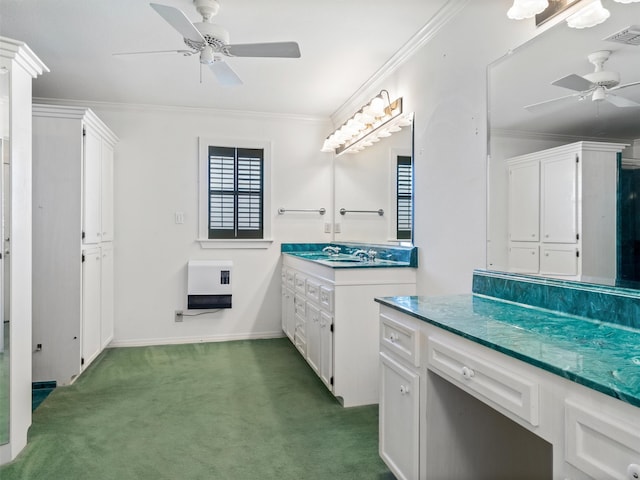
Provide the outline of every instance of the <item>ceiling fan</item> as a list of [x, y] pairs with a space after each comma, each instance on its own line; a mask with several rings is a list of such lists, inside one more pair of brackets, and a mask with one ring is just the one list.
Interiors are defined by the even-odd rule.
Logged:
[[583, 76], [571, 74], [552, 82], [553, 85], [576, 91], [576, 93], [534, 104], [525, 106], [528, 111], [534, 112], [566, 103], [583, 100], [590, 96], [593, 102], [606, 101], [617, 107], [640, 107], [640, 103], [613, 93], [625, 88], [636, 85], [640, 85], [640, 81], [620, 85], [620, 76], [618, 72], [604, 70], [604, 65], [611, 55], [611, 51], [603, 50], [588, 55], [588, 60], [595, 66], [595, 71]]
[[187, 56], [198, 54], [201, 65], [208, 65], [220, 84], [229, 86], [242, 84], [241, 79], [221, 57], [264, 57], [297, 58], [301, 56], [299, 47], [296, 42], [279, 42], [265, 43], [231, 44], [229, 34], [222, 26], [213, 23], [212, 19], [217, 13], [220, 7], [218, 0], [193, 0], [196, 9], [203, 18], [202, 22], [192, 23], [182, 11], [175, 7], [153, 3], [149, 5], [168, 23], [181, 34], [188, 49], [183, 49], [163, 51], [117, 53], [113, 55], [147, 54], [156, 53], [177, 53]]

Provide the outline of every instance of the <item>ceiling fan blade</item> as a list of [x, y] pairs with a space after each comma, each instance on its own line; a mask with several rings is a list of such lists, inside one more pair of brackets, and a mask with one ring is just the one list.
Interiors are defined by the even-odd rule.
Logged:
[[185, 38], [197, 42], [205, 43], [205, 39], [202, 35], [184, 13], [180, 10], [174, 7], [154, 3], [150, 3], [150, 5], [156, 12]]
[[637, 82], [633, 82], [621, 85], [616, 86], [608, 89], [608, 91], [612, 91], [621, 89], [633, 86], [640, 85], [640, 81], [635, 81]]
[[584, 97], [579, 93], [569, 95], [525, 106], [524, 108], [528, 111], [532, 113], [538, 113], [552, 110], [557, 109], [566, 104], [571, 103]]
[[276, 42], [272, 43], [261, 43], [243, 44], [227, 45], [224, 49], [227, 55], [237, 57], [268, 57], [291, 58], [301, 58], [300, 50], [297, 42]]
[[640, 106], [640, 104], [634, 101], [627, 98], [608, 93], [605, 98], [605, 100], [617, 107], [636, 107]]
[[552, 81], [552, 85], [558, 86], [569, 89], [581, 92], [593, 88], [595, 85], [591, 82], [585, 78], [576, 74], [572, 74], [561, 78], [553, 82]]
[[138, 55], [143, 54], [160, 54], [179, 53], [188, 56], [194, 54], [195, 52], [188, 50], [164, 50], [162, 51], [151, 51], [129, 52], [119, 52], [111, 54], [117, 56]]
[[226, 62], [219, 60], [208, 65], [216, 77], [219, 83], [226, 86], [233, 86], [240, 85], [243, 83], [242, 81]]

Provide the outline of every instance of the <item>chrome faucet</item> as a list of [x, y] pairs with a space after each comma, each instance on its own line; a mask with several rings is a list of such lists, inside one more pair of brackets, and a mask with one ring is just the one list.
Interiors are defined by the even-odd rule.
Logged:
[[376, 251], [371, 249], [367, 251], [360, 249], [361, 250], [357, 250], [352, 254], [355, 256], [359, 257], [361, 261], [365, 262], [366, 261], [374, 261], [376, 257], [377, 253]]
[[330, 255], [335, 255], [339, 254], [341, 250], [340, 247], [334, 246], [327, 246], [322, 249], [323, 252], [329, 252]]

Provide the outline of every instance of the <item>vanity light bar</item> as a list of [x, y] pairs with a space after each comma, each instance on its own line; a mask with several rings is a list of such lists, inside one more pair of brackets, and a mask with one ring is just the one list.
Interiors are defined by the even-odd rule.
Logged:
[[[325, 139], [321, 152], [335, 152], [336, 156], [346, 153], [355, 153], [390, 135], [395, 132], [400, 131], [402, 127], [411, 124], [411, 120], [403, 115], [403, 105], [401, 96], [392, 102], [387, 91], [383, 90], [377, 96], [359, 110], [346, 122]], [[386, 105], [384, 98], [386, 93]]]

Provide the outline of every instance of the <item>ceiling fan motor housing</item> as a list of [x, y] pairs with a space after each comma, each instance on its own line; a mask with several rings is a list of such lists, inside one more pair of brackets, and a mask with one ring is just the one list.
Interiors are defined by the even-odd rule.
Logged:
[[215, 52], [222, 52], [225, 46], [229, 45], [230, 39], [228, 31], [219, 25], [207, 22], [194, 23], [194, 25], [204, 38], [207, 43], [198, 42], [185, 38], [184, 41], [186, 45], [195, 50], [202, 51], [207, 46], [211, 46]]
[[584, 75], [584, 79], [585, 78], [595, 85], [607, 88], [610, 88], [616, 86], [620, 83], [620, 78], [618, 72], [605, 71], [601, 71]]

